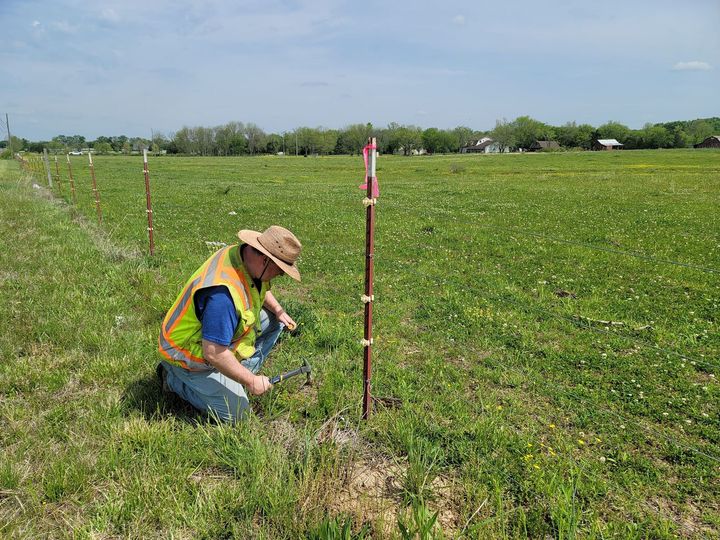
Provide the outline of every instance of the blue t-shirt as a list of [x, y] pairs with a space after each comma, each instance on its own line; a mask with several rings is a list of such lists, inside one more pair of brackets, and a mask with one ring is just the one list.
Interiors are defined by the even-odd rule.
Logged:
[[196, 315], [202, 326], [202, 338], [219, 345], [229, 346], [238, 324], [237, 314], [232, 297], [227, 287], [223, 285], [202, 288], [194, 294], [194, 298]]

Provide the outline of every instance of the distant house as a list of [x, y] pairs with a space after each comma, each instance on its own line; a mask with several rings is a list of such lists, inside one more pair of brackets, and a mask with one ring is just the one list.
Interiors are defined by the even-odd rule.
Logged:
[[537, 151], [546, 150], [560, 149], [560, 145], [557, 141], [537, 140], [528, 148], [528, 152], [533, 152]]
[[720, 148], [720, 138], [720, 135], [710, 136], [703, 141], [699, 143], [694, 145], [694, 148]]
[[499, 144], [488, 137], [483, 137], [474, 144], [460, 148], [460, 153], [494, 153], [509, 152], [508, 148], [503, 149]]
[[619, 150], [623, 148], [623, 144], [618, 142], [616, 139], [594, 139], [591, 148], [593, 150]]

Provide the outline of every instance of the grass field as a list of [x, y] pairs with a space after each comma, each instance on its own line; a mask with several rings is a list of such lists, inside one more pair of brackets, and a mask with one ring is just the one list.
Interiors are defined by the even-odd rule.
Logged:
[[[22, 172], [16, 163], [0, 162], [0, 297], [6, 307], [0, 338], [0, 534], [6, 537], [161, 538], [720, 538], [720, 339], [718, 324], [720, 289], [720, 152], [680, 150], [490, 156], [380, 157], [376, 239], [374, 394], [380, 398], [369, 422], [360, 422], [365, 212], [361, 203], [362, 160], [356, 157], [150, 158], [157, 255], [149, 259], [141, 157], [95, 157], [104, 221], [97, 226], [86, 158], [72, 158], [78, 203], [72, 206], [65, 166], [51, 198], [43, 177]], [[313, 387], [294, 380], [253, 402], [256, 415], [236, 428], [209, 423], [161, 392], [154, 377], [159, 324], [189, 274], [212, 253], [206, 242], [234, 243], [239, 228], [262, 229], [275, 222], [291, 228], [303, 242], [302, 284], [278, 280], [275, 293], [301, 327], [283, 340], [264, 370], [271, 376], [309, 359], [315, 372]]]

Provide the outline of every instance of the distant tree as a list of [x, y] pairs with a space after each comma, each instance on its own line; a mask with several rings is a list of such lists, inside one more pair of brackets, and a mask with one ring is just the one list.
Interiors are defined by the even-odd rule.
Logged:
[[301, 155], [307, 156], [315, 151], [316, 137], [315, 129], [304, 126], [298, 128], [294, 131], [296, 151]]
[[47, 148], [50, 153], [55, 154], [61, 154], [67, 152], [67, 148], [63, 142], [56, 137], [47, 144]]
[[673, 140], [673, 147], [678, 148], [684, 148], [688, 147], [692, 145], [692, 138], [681, 126], [675, 126], [671, 131], [672, 136]]
[[501, 120], [496, 120], [496, 125], [490, 136], [500, 147], [501, 151], [505, 151], [507, 149], [516, 147], [517, 142], [516, 133], [514, 124], [509, 122], [504, 118]]
[[161, 132], [153, 132], [152, 137], [151, 146], [152, 152], [157, 154], [164, 150], [168, 150], [169, 139]]
[[264, 147], [266, 143], [265, 142], [266, 134], [260, 127], [253, 123], [247, 123], [244, 131], [247, 142], [247, 148], [251, 155], [255, 154], [260, 149]]
[[556, 140], [561, 146], [569, 148], [579, 146], [578, 141], [579, 129], [576, 123], [574, 122], [568, 122], [561, 126], [555, 128]]
[[191, 138], [190, 127], [184, 126], [175, 133], [172, 140], [174, 145], [177, 150], [177, 153], [188, 154], [193, 153]]
[[[11, 142], [12, 152], [15, 153], [28, 148], [29, 142], [27, 139], [21, 138], [15, 136], [11, 136]], [[3, 141], [5, 147], [7, 145], [7, 141]]]
[[636, 144], [637, 147], [648, 148], [671, 148], [674, 144], [674, 136], [663, 125], [658, 125], [646, 124], [639, 133], [639, 140]]
[[411, 155], [414, 150], [419, 150], [422, 145], [422, 132], [421, 128], [411, 125], [406, 126], [401, 126], [397, 131], [397, 138], [399, 146], [402, 150], [404, 155], [407, 156]]
[[181, 152], [179, 150], [175, 140], [175, 133], [169, 133], [167, 141], [162, 148], [165, 149], [168, 154], [177, 154]]
[[457, 143], [456, 137], [452, 132], [435, 128], [429, 128], [422, 132], [422, 144], [426, 151], [433, 153], [447, 153], [456, 151]]
[[441, 133], [439, 129], [435, 128], [428, 128], [422, 132], [422, 144], [425, 150], [430, 153], [435, 153], [440, 151], [441, 144]]
[[140, 152], [150, 149], [151, 141], [145, 138], [139, 137], [133, 137], [128, 140], [131, 147], [132, 151], [136, 151]]
[[109, 142], [95, 142], [93, 146], [94, 152], [100, 154], [107, 154], [112, 152], [113, 148]]
[[513, 121], [515, 136], [515, 143], [518, 147], [528, 149], [536, 140], [553, 140], [555, 136], [554, 129], [550, 126], [534, 119], [528, 116], [520, 116]]
[[703, 119], [698, 119], [690, 122], [687, 128], [687, 132], [691, 139], [693, 145], [703, 141], [708, 137], [714, 135], [711, 123]]
[[194, 144], [195, 152], [203, 156], [209, 156], [215, 154], [216, 150], [214, 136], [214, 129], [207, 127], [199, 126], [191, 129], [191, 139]]
[[100, 136], [88, 145], [92, 148], [94, 148], [96, 144], [101, 143], [105, 143], [112, 144], [112, 141], [110, 137], [104, 136]]
[[339, 137], [339, 130], [318, 128], [319, 130], [318, 152], [322, 154], [330, 154], [334, 152], [337, 146]]
[[128, 140], [128, 136], [123, 135], [111, 137], [111, 142], [114, 151], [119, 151], [117, 152], [123, 151], [123, 147]]
[[624, 144], [628, 143], [628, 139], [630, 134], [630, 130], [627, 126], [615, 121], [610, 121], [596, 128], [599, 134], [599, 138], [608, 139], [615, 139], [619, 142]]
[[593, 135], [596, 130], [592, 125], [586, 124], [579, 125], [574, 146], [583, 148], [588, 150], [592, 147]]
[[374, 131], [371, 123], [365, 124], [355, 124], [347, 126], [339, 131], [338, 138], [338, 145], [340, 152], [352, 155], [360, 153], [367, 143], [368, 138], [372, 136]]
[[48, 147], [49, 141], [34, 141], [26, 145], [26, 150], [36, 153], [42, 153], [44, 148]]
[[473, 144], [479, 139], [475, 137], [475, 133], [470, 128], [463, 126], [458, 126], [452, 130], [452, 135], [454, 136], [454, 140], [453, 151], [459, 152], [462, 147], [467, 146]]
[[270, 154], [276, 154], [279, 152], [283, 151], [283, 136], [274, 133], [267, 135], [265, 142], [265, 147], [263, 151]]
[[384, 154], [393, 154], [400, 150], [400, 144], [398, 136], [398, 132], [401, 127], [397, 122], [391, 122], [385, 129], [379, 130], [377, 136], [378, 150]]

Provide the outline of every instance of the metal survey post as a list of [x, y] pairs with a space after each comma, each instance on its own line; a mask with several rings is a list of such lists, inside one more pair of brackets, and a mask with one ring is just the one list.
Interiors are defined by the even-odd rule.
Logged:
[[68, 154], [66, 154], [67, 163], [69, 179], [69, 182], [71, 189], [73, 204], [75, 205], [77, 204], [75, 187], [70, 158]]
[[148, 222], [148, 226], [147, 228], [149, 236], [149, 252], [152, 257], [154, 255], [153, 216], [151, 201], [149, 174], [147, 155], [147, 149], [143, 149], [144, 169], [144, 173], [146, 196], [146, 209]]
[[47, 175], [48, 185], [51, 189], [53, 186], [53, 182], [50, 168], [47, 148], [43, 148], [43, 161]]
[[89, 165], [91, 173], [92, 188], [94, 195], [97, 216], [98, 220], [98, 224], [102, 224], [102, 213], [100, 203], [100, 196], [97, 187], [95, 172], [91, 153], [88, 151]]
[[62, 187], [59, 168], [58, 162], [57, 155], [55, 155], [54, 158], [56, 181], [59, 189], [60, 194], [62, 197]]
[[362, 298], [364, 305], [364, 338], [362, 342], [364, 349], [364, 358], [363, 381], [364, 386], [362, 419], [367, 419], [371, 412], [371, 387], [372, 365], [371, 361], [373, 340], [372, 333], [372, 322], [374, 295], [373, 290], [374, 266], [374, 245], [375, 211], [377, 190], [376, 165], [377, 154], [375, 138], [369, 138], [367, 147], [366, 196], [363, 202], [366, 208], [366, 244], [365, 267], [365, 293]]

